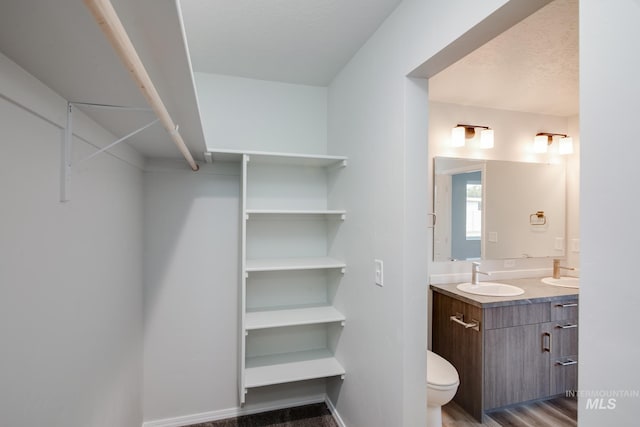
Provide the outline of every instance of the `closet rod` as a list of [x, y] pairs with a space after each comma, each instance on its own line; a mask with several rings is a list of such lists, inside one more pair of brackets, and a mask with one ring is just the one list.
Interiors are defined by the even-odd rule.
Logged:
[[145, 68], [115, 11], [109, 0], [84, 0], [85, 5], [89, 8], [94, 17], [141, 91], [151, 107], [165, 128], [172, 137], [174, 142], [194, 172], [200, 168], [193, 158], [187, 146], [178, 131], [178, 127], [174, 123], [162, 101]]

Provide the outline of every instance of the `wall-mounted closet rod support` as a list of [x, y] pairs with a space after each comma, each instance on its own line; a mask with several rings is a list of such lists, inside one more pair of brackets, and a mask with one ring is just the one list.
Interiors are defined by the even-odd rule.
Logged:
[[72, 112], [73, 106], [68, 102], [66, 112], [67, 116], [66, 121], [66, 126], [64, 130], [64, 137], [62, 142], [61, 159], [61, 175], [60, 188], [61, 190], [60, 199], [63, 203], [69, 200], [71, 169], [71, 158], [72, 136]]
[[142, 111], [153, 112], [152, 108], [146, 107], [133, 107], [105, 104], [89, 103], [81, 102], [71, 102], [72, 105], [91, 108], [108, 109], [118, 110], [133, 111]]
[[88, 156], [75, 162], [72, 161], [73, 133], [73, 115], [75, 106], [91, 107], [112, 110], [127, 110], [140, 109], [137, 107], [132, 107], [109, 105], [93, 104], [74, 102], [68, 102], [67, 107], [67, 120], [62, 147], [61, 164], [61, 194], [60, 201], [65, 202], [70, 199], [70, 187], [72, 171], [73, 166], [84, 162], [91, 159], [144, 130], [159, 121], [158, 117], [151, 122], [135, 130], [104, 147], [99, 149]]
[[102, 148], [88, 156], [74, 163], [79, 164], [91, 159], [105, 151], [124, 141], [129, 138], [146, 129], [159, 121], [160, 120], [156, 118], [151, 122], [140, 128], [113, 142], [105, 147]]
[[148, 74], [132, 43], [127, 34], [113, 7], [109, 0], [84, 0], [85, 5], [89, 8], [95, 19], [103, 31], [127, 69], [137, 84], [142, 93], [172, 138], [174, 142], [193, 170], [197, 172], [199, 168], [170, 116]]

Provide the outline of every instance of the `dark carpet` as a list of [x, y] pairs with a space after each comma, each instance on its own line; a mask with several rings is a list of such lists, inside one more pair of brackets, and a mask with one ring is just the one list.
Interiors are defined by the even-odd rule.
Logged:
[[204, 423], [188, 426], [189, 427], [338, 427], [325, 403], [314, 404], [272, 411], [211, 422]]

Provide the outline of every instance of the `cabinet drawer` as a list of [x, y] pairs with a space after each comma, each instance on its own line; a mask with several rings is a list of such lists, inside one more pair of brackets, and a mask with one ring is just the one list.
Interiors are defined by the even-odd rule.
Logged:
[[577, 322], [573, 321], [563, 321], [559, 322], [551, 322], [552, 327], [551, 331], [552, 337], [552, 357], [565, 357], [565, 356], [578, 354], [578, 331]]
[[577, 298], [573, 299], [570, 299], [552, 302], [550, 303], [551, 317], [551, 321], [563, 320], [570, 319], [578, 320], [578, 299]]
[[550, 395], [566, 394], [569, 391], [573, 391], [577, 390], [578, 372], [578, 359], [577, 355], [573, 355], [554, 359], [551, 365], [551, 384]]
[[514, 305], [490, 308], [484, 310], [484, 330], [501, 328], [538, 323], [548, 322], [550, 317], [550, 305], [547, 303], [539, 303], [537, 304], [526, 304]]

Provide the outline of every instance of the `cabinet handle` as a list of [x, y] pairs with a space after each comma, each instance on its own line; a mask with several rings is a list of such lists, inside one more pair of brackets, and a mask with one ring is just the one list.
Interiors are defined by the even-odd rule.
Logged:
[[566, 303], [562, 304], [556, 304], [556, 307], [564, 308], [573, 307], [577, 307], [578, 305], [578, 303]]
[[556, 325], [556, 328], [565, 329], [577, 328], [578, 325], [576, 324], [566, 324], [564, 325]]
[[455, 315], [450, 316], [450, 320], [463, 326], [466, 328], [471, 328], [477, 331], [479, 331], [479, 321], [472, 319], [471, 323], [464, 322], [463, 318], [463, 314], [459, 313], [455, 313], [457, 314]]
[[556, 361], [556, 365], [563, 366], [568, 366], [577, 364], [578, 362], [574, 360], [570, 359], [568, 359], [568, 360], [564, 362], [560, 361]]
[[[552, 337], [551, 333], [545, 331], [542, 335], [542, 351], [545, 352], [551, 352], [552, 348]], [[546, 338], [548, 338], [548, 345], [546, 345]]]
[[433, 213], [428, 213], [427, 215], [433, 218], [431, 226], [426, 227], [430, 229], [436, 228], [435, 227], [437, 221], [437, 217], [435, 212]]

